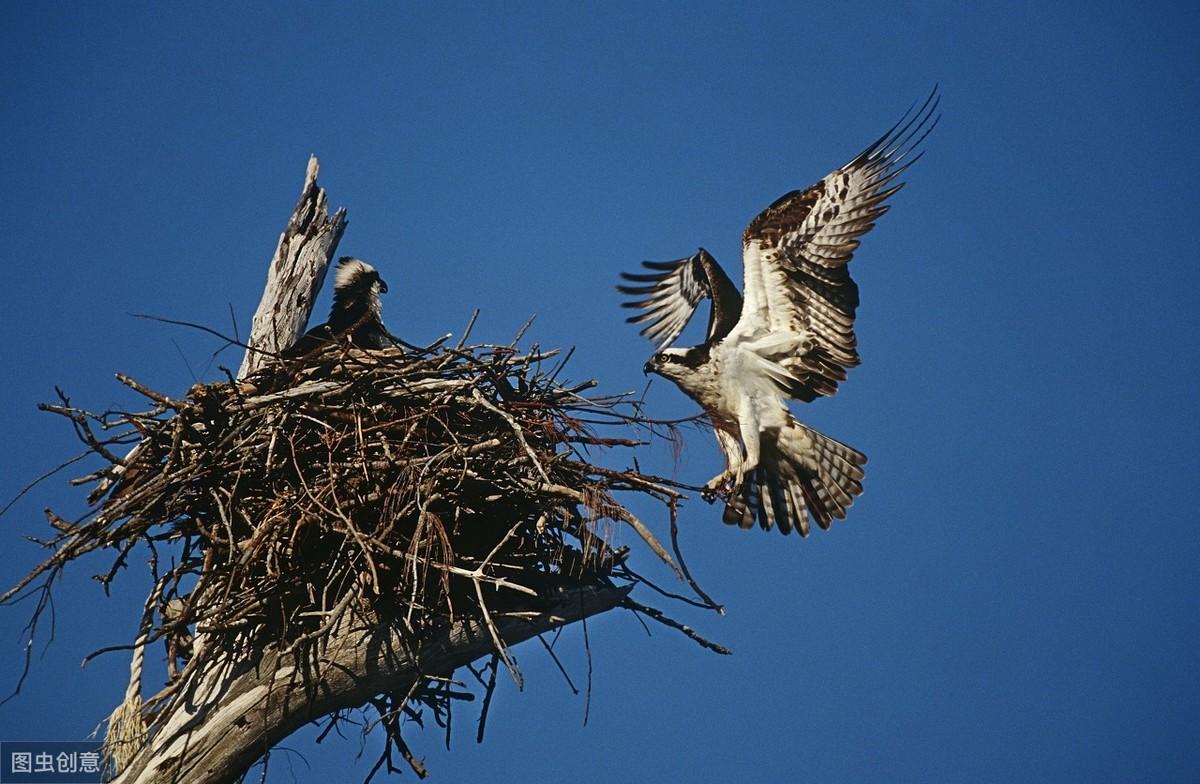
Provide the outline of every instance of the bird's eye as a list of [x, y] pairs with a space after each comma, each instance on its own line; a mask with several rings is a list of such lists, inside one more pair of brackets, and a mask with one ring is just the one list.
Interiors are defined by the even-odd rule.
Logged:
[[667, 363], [668, 359], [668, 355], [660, 352], [654, 355], [654, 361], [658, 364], [663, 364]]

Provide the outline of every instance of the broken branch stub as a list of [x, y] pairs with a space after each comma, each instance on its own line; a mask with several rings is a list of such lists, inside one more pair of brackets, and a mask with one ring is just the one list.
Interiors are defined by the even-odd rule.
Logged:
[[310, 156], [301, 196], [280, 238], [269, 268], [263, 295], [253, 318], [251, 332], [246, 341], [248, 348], [238, 373], [240, 379], [259, 369], [277, 353], [290, 346], [304, 333], [316, 298], [347, 223], [345, 208], [339, 208], [331, 218], [328, 214], [326, 191], [317, 185], [319, 162], [315, 156]]

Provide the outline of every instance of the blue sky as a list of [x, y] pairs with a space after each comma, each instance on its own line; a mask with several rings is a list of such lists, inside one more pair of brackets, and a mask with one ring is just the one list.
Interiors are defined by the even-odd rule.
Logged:
[[[68, 427], [33, 408], [59, 385], [94, 409], [129, 400], [114, 370], [175, 394], [239, 361], [202, 334], [130, 318], [144, 311], [229, 329], [231, 307], [244, 333], [311, 152], [321, 156], [323, 185], [351, 217], [340, 251], [372, 260], [391, 284], [384, 313], [392, 330], [416, 343], [460, 328], [481, 307], [474, 338], [504, 342], [535, 312], [534, 341], [578, 349], [568, 371], [613, 391], [642, 388], [647, 344], [622, 322], [613, 283], [642, 259], [677, 258], [704, 244], [740, 282], [739, 233], [759, 208], [848, 160], [940, 81], [944, 117], [903, 191], [852, 262], [863, 295], [857, 330], [864, 361], [837, 395], [799, 410], [801, 418], [870, 455], [865, 491], [846, 522], [804, 540], [724, 528], [718, 511], [694, 499], [681, 519], [690, 567], [729, 615], [678, 614], [736, 652], [725, 659], [615, 612], [589, 624], [594, 673], [590, 720], [540, 647], [517, 649], [528, 685], [501, 684], [482, 747], [474, 744], [475, 707], [461, 706], [450, 753], [438, 731], [409, 734], [438, 780], [713, 781], [1193, 781], [1200, 777], [1200, 538], [1195, 507], [1198, 379], [1195, 131], [1200, 100], [1200, 10], [1184, 4], [903, 3], [845, 4], [504, 6], [77, 4], [22, 4], [0, 8], [0, 185], [8, 274], [0, 295], [4, 315], [1, 496], [75, 452]], [[89, 579], [100, 561], [74, 569], [57, 589], [58, 631], [19, 697], [0, 708], [0, 739], [81, 739], [119, 701], [128, 666], [118, 654], [77, 667], [85, 653], [132, 639], [145, 584], [138, 569], [124, 575], [110, 599]], [[373, 738], [357, 763], [357, 739], [315, 746], [307, 729], [271, 760], [270, 782], [362, 779], [378, 746]], [[79, 510], [79, 493], [54, 480], [0, 517], [0, 582], [13, 582], [39, 555], [21, 536], [45, 532], [40, 509]], [[639, 452], [642, 467], [700, 482], [720, 468], [712, 436], [695, 430], [677, 467], [664, 447]], [[0, 687], [16, 682], [26, 607], [0, 609]], [[664, 418], [693, 413], [687, 398], [660, 379], [646, 398]], [[587, 671], [580, 633], [567, 631], [558, 645], [575, 681]]]

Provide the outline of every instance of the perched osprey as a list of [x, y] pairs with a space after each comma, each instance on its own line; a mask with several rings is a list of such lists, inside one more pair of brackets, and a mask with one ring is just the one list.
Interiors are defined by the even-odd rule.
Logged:
[[358, 348], [377, 349], [393, 347], [398, 343], [383, 324], [381, 315], [382, 305], [379, 295], [388, 292], [387, 285], [371, 265], [357, 258], [347, 256], [339, 259], [335, 271], [333, 300], [328, 321], [311, 329], [281, 355], [290, 358], [303, 356], [332, 341], [345, 340]]
[[[936, 89], [915, 114], [911, 112], [859, 155], [806, 190], [784, 194], [750, 222], [743, 235], [744, 300], [714, 257], [702, 248], [692, 257], [666, 262], [642, 262], [650, 273], [621, 275], [637, 285], [618, 285], [618, 291], [637, 298], [622, 305], [642, 311], [626, 320], [646, 324], [642, 331], [659, 349], [642, 368], [671, 380], [707, 411], [726, 462], [726, 469], [707, 483], [706, 499], [720, 493], [727, 498], [724, 521], [749, 529], [756, 518], [765, 530], [777, 524], [782, 533], [810, 533], [809, 515], [824, 529], [844, 514], [861, 490], [865, 455], [796, 421], [786, 405], [787, 397], [806, 402], [835, 393], [847, 370], [860, 363], [853, 327], [859, 292], [846, 267], [861, 237], [888, 208], [884, 201], [903, 186], [895, 179], [920, 156], [915, 149], [938, 122]], [[705, 343], [688, 349], [665, 348], [678, 337], [703, 297], [712, 301]]]

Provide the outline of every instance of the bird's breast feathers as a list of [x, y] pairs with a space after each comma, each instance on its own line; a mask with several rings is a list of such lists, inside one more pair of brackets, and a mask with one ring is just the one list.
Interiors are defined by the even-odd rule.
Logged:
[[667, 376], [699, 404], [711, 413], [719, 412], [735, 418], [748, 399], [769, 409], [783, 406], [780, 390], [796, 380], [776, 362], [755, 351], [753, 347], [736, 341], [720, 341], [712, 346], [709, 360], [686, 373]]

